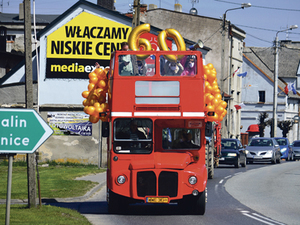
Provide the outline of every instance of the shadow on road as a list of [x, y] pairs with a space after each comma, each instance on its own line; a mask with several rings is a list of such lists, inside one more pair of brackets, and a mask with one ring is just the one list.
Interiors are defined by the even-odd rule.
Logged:
[[[121, 214], [126, 215], [189, 215], [190, 213], [181, 211], [177, 204], [163, 205], [155, 205], [135, 204], [130, 206], [124, 210]], [[43, 199], [43, 203], [47, 205], [72, 209], [77, 211], [82, 214], [108, 214], [108, 206], [106, 201], [74, 202], [58, 202], [53, 199]]]

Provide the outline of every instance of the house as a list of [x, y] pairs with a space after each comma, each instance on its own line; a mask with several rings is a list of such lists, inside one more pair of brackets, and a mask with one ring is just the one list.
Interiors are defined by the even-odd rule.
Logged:
[[[242, 102], [244, 103], [245, 107], [241, 109], [241, 133], [246, 132], [250, 126], [259, 123], [258, 118], [260, 113], [265, 112], [269, 115], [269, 119], [273, 118], [274, 80], [274, 69], [275, 65], [274, 60], [274, 49], [272, 48], [246, 47], [244, 50], [242, 72], [247, 72], [247, 74], [242, 80]], [[279, 54], [278, 79], [278, 92], [277, 115], [278, 121], [284, 121], [289, 120], [293, 122], [293, 118], [299, 114], [299, 106], [300, 96], [298, 91], [294, 93], [291, 89], [286, 95], [285, 88], [288, 83], [296, 83], [295, 87], [300, 84], [297, 80], [299, 75], [298, 74], [300, 56], [299, 55], [299, 49], [295, 48], [286, 48], [284, 40], [280, 44]], [[293, 123], [292, 129], [288, 134], [289, 141], [297, 140], [299, 132], [299, 128], [297, 123]], [[267, 127], [264, 132], [265, 137], [270, 137], [271, 128]], [[282, 137], [282, 131], [277, 127], [276, 137]], [[299, 90], [299, 88], [294, 89]]]

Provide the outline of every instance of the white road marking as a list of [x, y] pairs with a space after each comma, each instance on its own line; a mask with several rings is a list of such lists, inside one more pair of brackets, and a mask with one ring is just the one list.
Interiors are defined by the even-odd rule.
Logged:
[[218, 183], [222, 184], [224, 180], [223, 179], [219, 181], [221, 182]]

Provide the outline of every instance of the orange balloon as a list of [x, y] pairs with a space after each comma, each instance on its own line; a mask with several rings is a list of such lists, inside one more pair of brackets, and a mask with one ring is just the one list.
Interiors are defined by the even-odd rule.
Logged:
[[103, 68], [99, 67], [101, 68], [96, 68], [93, 72], [98, 76], [99, 76], [104, 72]]
[[88, 86], [88, 91], [92, 91], [95, 86], [95, 84], [94, 83], [90, 83]]
[[83, 91], [82, 93], [82, 97], [87, 98], [89, 94], [89, 91]]
[[221, 92], [219, 88], [217, 89], [213, 89], [212, 94], [214, 95], [222, 93]]
[[98, 102], [101, 104], [105, 102], [106, 100], [106, 98], [102, 95], [100, 95], [98, 99]]
[[207, 78], [207, 75], [205, 73], [204, 75], [204, 79], [206, 82]]
[[102, 111], [106, 111], [107, 110], [109, 105], [107, 104], [109, 103], [102, 103], [100, 107], [104, 110]]
[[94, 71], [90, 73], [89, 74], [89, 79], [91, 79], [93, 77], [97, 77], [97, 75]]
[[87, 99], [85, 99], [82, 104], [84, 105], [82, 106], [88, 106], [89, 105], [89, 101], [88, 103]]
[[86, 111], [89, 106], [85, 106], [83, 111], [87, 114], [88, 114]]
[[212, 93], [213, 89], [212, 89], [211, 85], [207, 85], [206, 87], [205, 85], [205, 92], [208, 93]]
[[205, 107], [205, 111], [210, 112], [214, 111], [215, 109], [215, 107], [213, 105], [209, 104]]
[[211, 101], [211, 103], [215, 108], [220, 104], [220, 100], [219, 100], [215, 98]]
[[207, 75], [207, 78], [210, 83], [213, 83], [216, 78], [216, 74], [212, 73], [211, 73]]
[[209, 69], [213, 69], [214, 67], [212, 63], [208, 63], [210, 64], [207, 64], [207, 66]]
[[227, 110], [225, 108], [223, 112], [221, 115], [221, 116], [225, 117], [227, 113]]
[[108, 85], [107, 84], [104, 80], [100, 80], [97, 84], [98, 87], [100, 88], [104, 88]]
[[[214, 97], [219, 100], [222, 100], [222, 95], [218, 93], [219, 94], [215, 94]], [[221, 103], [222, 103], [222, 102], [221, 101]], [[222, 105], [222, 107], [223, 107], [223, 106]]]
[[220, 105], [221, 105], [225, 110], [227, 106], [227, 102], [223, 101], [222, 100]]
[[211, 73], [212, 72], [208, 69], [207, 69], [204, 71], [204, 75], [205, 73], [208, 77]]
[[100, 119], [96, 117], [91, 115], [89, 118], [89, 121], [92, 123], [97, 123], [99, 120]]
[[96, 83], [98, 82], [98, 78], [96, 77], [92, 77], [89, 79], [89, 83], [97, 84]]
[[205, 65], [203, 66], [204, 70], [208, 70], [209, 69], [207, 65]]
[[211, 102], [214, 98], [214, 96], [208, 93], [208, 94], [205, 98], [205, 104], [211, 104]]
[[216, 107], [215, 112], [220, 115], [223, 113], [224, 109], [223, 107], [219, 105], [220, 106]]
[[86, 109], [86, 113], [90, 115], [92, 115], [94, 113], [95, 109], [95, 107], [91, 106], [90, 106]]

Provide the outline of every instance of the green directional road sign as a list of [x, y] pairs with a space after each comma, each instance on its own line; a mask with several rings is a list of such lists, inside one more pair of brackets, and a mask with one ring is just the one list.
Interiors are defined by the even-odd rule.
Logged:
[[52, 135], [53, 131], [37, 112], [33, 109], [6, 109], [0, 108], [0, 153], [31, 153], [35, 152], [40, 145], [44, 142]]

